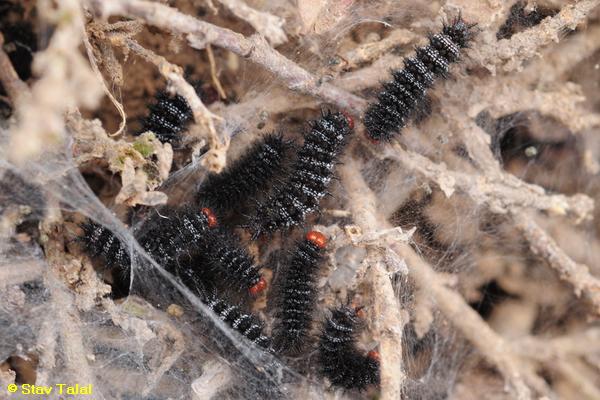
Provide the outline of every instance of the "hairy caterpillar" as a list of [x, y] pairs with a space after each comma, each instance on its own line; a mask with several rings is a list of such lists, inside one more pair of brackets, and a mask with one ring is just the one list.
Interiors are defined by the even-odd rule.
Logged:
[[277, 352], [295, 354], [302, 350], [306, 342], [312, 320], [316, 297], [316, 283], [318, 268], [328, 241], [322, 233], [315, 231], [309, 231], [304, 240], [299, 243], [289, 266], [285, 273], [280, 292], [279, 307], [275, 316], [278, 321], [275, 330], [274, 348]]
[[203, 267], [211, 270], [224, 280], [235, 284], [236, 286], [246, 288], [251, 295], [256, 296], [268, 287], [266, 282], [259, 273], [258, 268], [254, 263], [252, 258], [239, 242], [239, 240], [235, 234], [231, 232], [222, 230], [218, 230], [211, 234], [206, 236], [202, 244], [200, 256], [196, 260]]
[[271, 342], [270, 338], [263, 334], [263, 324], [255, 315], [244, 313], [237, 305], [232, 305], [214, 295], [210, 295], [204, 302], [218, 317], [221, 320], [250, 341], [260, 347], [268, 349]]
[[280, 229], [289, 228], [303, 223], [307, 215], [312, 212], [318, 210], [320, 200], [327, 194], [326, 189], [333, 176], [336, 161], [344, 147], [347, 137], [351, 131], [351, 120], [342, 113], [338, 112], [325, 112], [320, 119], [311, 122], [311, 129], [306, 136], [303, 146], [299, 149], [296, 160], [291, 169], [289, 177], [285, 182], [275, 188], [273, 193], [262, 202], [258, 204], [255, 215], [251, 218], [249, 226], [254, 233], [254, 239], [264, 233], [270, 233]]
[[404, 69], [392, 71], [393, 80], [384, 84], [378, 95], [378, 101], [370, 105], [365, 113], [364, 120], [368, 137], [375, 142], [382, 140], [388, 141], [406, 125], [410, 118], [418, 114], [426, 104], [426, 92], [434, 83], [437, 77], [445, 78], [448, 73], [450, 63], [458, 61], [460, 54], [460, 49], [467, 47], [473, 35], [471, 29], [474, 25], [465, 23], [459, 15], [452, 24], [444, 26], [441, 33], [430, 36], [428, 46], [417, 48], [415, 56], [404, 61]]
[[183, 97], [178, 94], [172, 96], [163, 91], [159, 91], [156, 96], [156, 102], [149, 107], [150, 111], [149, 115], [142, 120], [143, 128], [138, 134], [148, 131], [152, 131], [160, 142], [178, 143], [180, 139], [179, 135], [187, 126], [192, 119], [192, 111], [187, 102]]
[[259, 193], [265, 190], [274, 177], [281, 173], [285, 152], [291, 143], [285, 141], [281, 135], [271, 134], [256, 144], [243, 156], [220, 174], [211, 174], [198, 190], [197, 199], [208, 204], [215, 209], [222, 212], [239, 208], [241, 204], [249, 198], [253, 198]]
[[322, 331], [319, 342], [319, 363], [322, 374], [328, 378], [333, 385], [342, 387], [346, 389], [365, 389], [369, 384], [379, 384], [379, 366], [378, 353], [374, 351], [370, 352], [366, 355], [362, 354], [356, 347], [356, 327], [358, 322], [355, 310], [347, 307], [341, 307], [331, 311], [331, 317], [327, 318]]
[[538, 25], [541, 21], [547, 17], [556, 15], [558, 11], [544, 7], [536, 7], [531, 10], [527, 10], [528, 2], [521, 0], [511, 6], [508, 17], [504, 24], [499, 29], [496, 35], [498, 40], [511, 38], [516, 33], [528, 28]]

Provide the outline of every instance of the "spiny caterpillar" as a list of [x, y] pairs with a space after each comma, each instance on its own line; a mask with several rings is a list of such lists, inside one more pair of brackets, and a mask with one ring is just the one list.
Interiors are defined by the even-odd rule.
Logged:
[[241, 245], [237, 237], [234, 233], [227, 231], [216, 231], [205, 237], [201, 247], [202, 252], [199, 258], [204, 267], [208, 267], [223, 279], [232, 282], [239, 287], [246, 288], [251, 295], [256, 296], [267, 288], [267, 283], [258, 272], [258, 268], [254, 263], [252, 258], [248, 253]]
[[256, 345], [263, 348], [268, 349], [271, 342], [270, 338], [263, 334], [263, 324], [255, 315], [244, 313], [238, 306], [230, 304], [212, 294], [205, 300], [205, 304], [226, 324]]
[[82, 224], [83, 236], [77, 239], [82, 243], [89, 256], [93, 258], [98, 257], [102, 258], [109, 268], [128, 269], [131, 264], [129, 254], [119, 239], [114, 234], [111, 230], [93, 221], [89, 220]]
[[[171, 209], [163, 210], [163, 214], [157, 214], [150, 217], [134, 234], [141, 246], [161, 265], [174, 262], [183, 251], [187, 250], [191, 243], [200, 241], [207, 231], [217, 226], [217, 219], [209, 208], [203, 208], [200, 213], [190, 208], [178, 210]], [[129, 253], [122, 242], [116, 237], [112, 231], [93, 221], [88, 221], [80, 225], [85, 233], [79, 239], [90, 256], [102, 258], [110, 268], [129, 269], [131, 263]]]
[[346, 389], [353, 389], [364, 390], [369, 384], [379, 384], [379, 359], [377, 351], [372, 351], [365, 355], [356, 348], [356, 327], [358, 322], [355, 310], [347, 307], [341, 307], [331, 311], [331, 315], [324, 325], [319, 342], [319, 363], [322, 374], [328, 378], [333, 385], [342, 387]]
[[278, 310], [275, 317], [278, 322], [275, 329], [274, 350], [280, 353], [296, 354], [302, 350], [308, 338], [316, 299], [316, 282], [319, 265], [328, 242], [323, 234], [317, 231], [309, 231], [304, 240], [299, 243], [292, 259], [289, 269], [285, 271], [285, 275], [281, 286]]
[[156, 103], [149, 107], [150, 111], [149, 115], [143, 120], [143, 129], [138, 134], [148, 131], [152, 131], [160, 142], [178, 143], [180, 139], [179, 135], [186, 127], [192, 119], [192, 111], [187, 102], [181, 95], [177, 94], [172, 96], [163, 91], [159, 91], [156, 96]]
[[333, 176], [336, 161], [344, 147], [346, 140], [352, 129], [352, 120], [342, 113], [338, 112], [325, 112], [320, 119], [311, 122], [311, 129], [306, 136], [303, 146], [299, 149], [296, 160], [291, 169], [290, 174], [286, 181], [276, 187], [273, 193], [257, 206], [256, 214], [252, 218], [249, 225], [254, 234], [255, 239], [263, 233], [270, 233], [280, 229], [290, 228], [303, 223], [308, 214], [318, 209], [320, 200], [327, 194], [326, 189]]
[[281, 135], [271, 134], [256, 144], [243, 156], [237, 160], [222, 173], [209, 175], [207, 179], [200, 187], [197, 194], [197, 199], [208, 204], [215, 209], [221, 212], [238, 208], [246, 200], [254, 197], [261, 192], [265, 191], [275, 176], [281, 173], [285, 152], [291, 143], [285, 141]]
[[218, 225], [217, 217], [210, 208], [202, 207], [199, 213], [195, 208], [187, 207], [182, 209], [164, 209], [151, 215], [134, 235], [140, 244], [162, 267], [173, 267], [177, 262], [179, 257], [195, 248], [200, 248]]
[[[217, 220], [213, 212], [207, 208], [202, 208], [201, 212], [197, 212], [192, 209], [187, 208], [182, 210], [166, 210], [149, 218], [134, 235], [142, 247], [162, 266], [170, 270], [177, 268], [180, 258], [183, 254], [199, 250], [206, 252], [205, 256], [209, 261], [211, 267], [218, 270], [220, 274], [248, 285], [249, 294], [255, 295], [266, 289], [266, 282], [259, 274], [250, 257], [233, 239], [216, 230]], [[87, 222], [82, 225], [85, 234], [79, 239], [92, 257], [98, 256], [104, 259], [110, 268], [117, 268], [127, 273], [130, 267], [130, 259], [129, 254], [123, 243], [108, 229], [94, 222]]]
[[404, 61], [404, 69], [392, 71], [393, 80], [384, 84], [378, 95], [378, 101], [370, 105], [365, 113], [364, 120], [368, 137], [375, 142], [382, 140], [388, 141], [406, 125], [411, 117], [416, 116], [426, 103], [426, 92], [434, 83], [437, 77], [447, 78], [450, 63], [458, 61], [460, 54], [460, 49], [467, 47], [474, 34], [471, 30], [474, 25], [465, 23], [460, 15], [449, 25], [444, 25], [442, 32], [429, 37], [429, 46], [417, 48], [415, 56]]

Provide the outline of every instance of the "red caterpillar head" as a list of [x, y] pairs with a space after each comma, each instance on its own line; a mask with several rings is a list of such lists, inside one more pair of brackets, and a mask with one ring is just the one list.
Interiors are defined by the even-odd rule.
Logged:
[[380, 360], [380, 355], [378, 351], [376, 350], [372, 350], [367, 353], [367, 357], [375, 361], [379, 362]]
[[257, 283], [253, 286], [249, 288], [249, 293], [253, 296], [255, 296], [262, 292], [262, 291], [266, 289], [267, 285], [266, 281], [261, 277]]
[[213, 211], [209, 208], [202, 208], [201, 211], [206, 217], [208, 221], [208, 224], [209, 228], [214, 228], [218, 226], [218, 221], [216, 216]]
[[323, 249], [327, 246], [327, 240], [325, 236], [321, 233], [317, 231], [309, 231], [306, 236], [306, 240], [307, 240], [317, 246], [318, 248]]
[[349, 112], [345, 111], [340, 112], [343, 114], [347, 121], [348, 125], [351, 130], [354, 129], [355, 124], [354, 121], [353, 117], [351, 116]]

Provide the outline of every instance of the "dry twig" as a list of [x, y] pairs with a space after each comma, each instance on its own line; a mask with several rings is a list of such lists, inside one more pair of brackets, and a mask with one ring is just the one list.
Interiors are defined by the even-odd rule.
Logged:
[[[400, 398], [403, 385], [406, 378], [402, 362], [402, 335], [404, 326], [407, 321], [407, 314], [401, 311], [393, 289], [390, 277], [386, 269], [381, 250], [370, 245], [363, 263], [366, 268], [367, 278], [372, 283], [374, 324], [376, 329], [375, 338], [379, 340], [381, 359], [381, 398], [385, 400], [395, 400]], [[360, 163], [347, 157], [345, 163], [340, 169], [341, 178], [350, 197], [350, 208], [354, 219], [364, 233], [371, 233], [381, 224], [376, 209], [376, 198], [363, 179], [360, 170]]]
[[267, 39], [271, 45], [275, 47], [286, 42], [287, 41], [287, 37], [283, 28], [285, 21], [284, 19], [272, 14], [256, 10], [250, 7], [242, 0], [217, 0], [230, 10], [235, 15], [239, 18], [248, 22], [253, 28]]
[[[138, 44], [135, 40], [129, 38], [121, 39], [118, 37], [114, 37], [113, 43], [124, 46], [146, 60], [154, 64], [178, 94], [185, 98], [191, 109], [196, 123], [206, 128], [207, 133], [206, 136], [210, 149], [203, 160], [203, 165], [208, 168], [211, 172], [219, 172], [225, 167], [225, 156], [229, 143], [229, 138], [218, 134], [215, 125], [215, 121], [221, 121], [222, 118], [214, 114], [207, 109], [200, 99], [194, 88], [184, 79], [182, 68], [170, 63], [163, 57], [154, 53]], [[194, 128], [192, 127], [188, 130], [193, 134]]]
[[560, 37], [569, 30], [573, 30], [586, 19], [592, 10], [600, 4], [600, 0], [582, 0], [574, 4], [567, 5], [554, 17], [545, 19], [539, 25], [514, 35], [509, 39], [479, 45], [477, 49], [472, 52], [474, 60], [478, 64], [483, 65], [495, 74], [497, 69], [507, 72], [521, 69], [523, 63], [538, 54], [540, 49], [552, 42], [558, 42]]
[[430, 180], [436, 182], [448, 198], [457, 190], [470, 196], [475, 203], [485, 205], [493, 212], [503, 214], [518, 208], [531, 208], [549, 212], [556, 215], [572, 215], [576, 222], [591, 218], [594, 204], [592, 199], [585, 195], [579, 194], [570, 197], [560, 194], [548, 195], [544, 189], [536, 185], [529, 184], [511, 175], [503, 173], [493, 176], [477, 175], [448, 170], [444, 164], [437, 164], [425, 157], [410, 151], [403, 150], [400, 145], [395, 145], [386, 151], [385, 156], [396, 160], [409, 169], [416, 172]]
[[262, 66], [282, 80], [288, 88], [306, 94], [318, 97], [359, 116], [366, 107], [366, 102], [362, 99], [321, 80], [302, 68], [273, 49], [261, 35], [254, 35], [249, 38], [230, 30], [213, 25], [184, 14], [175, 9], [161, 4], [138, 0], [127, 1], [123, 0], [88, 0], [89, 4], [95, 9], [98, 14], [106, 18], [112, 15], [120, 15], [143, 19], [149, 24], [187, 36], [191, 46], [198, 49], [202, 49], [208, 44], [213, 44], [231, 51], [236, 54]]
[[539, 227], [531, 217], [519, 212], [515, 212], [513, 218], [515, 222], [515, 226], [521, 231], [528, 242], [532, 252], [546, 260], [550, 266], [558, 272], [561, 279], [567, 281], [574, 287], [574, 291], [577, 296], [584, 295], [587, 300], [593, 305], [595, 314], [600, 317], [600, 280], [590, 274], [589, 269], [586, 265], [579, 264], [572, 260], [555, 242], [543, 229]]

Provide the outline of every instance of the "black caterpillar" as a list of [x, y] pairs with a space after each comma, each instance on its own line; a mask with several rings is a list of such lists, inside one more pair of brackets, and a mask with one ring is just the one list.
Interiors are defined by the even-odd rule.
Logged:
[[508, 18], [505, 22], [499, 29], [496, 35], [498, 40], [511, 38], [516, 33], [528, 28], [538, 25], [541, 21], [547, 17], [556, 15], [557, 11], [549, 8], [541, 7], [536, 7], [528, 12], [526, 9], [528, 5], [526, 1], [520, 0], [515, 3], [510, 9]]
[[234, 283], [236, 286], [247, 289], [249, 293], [254, 297], [266, 289], [267, 283], [261, 276], [258, 271], [258, 267], [254, 264], [253, 259], [241, 245], [236, 235], [228, 231], [219, 231], [207, 236], [202, 244], [200, 257], [198, 257], [196, 261], [201, 263], [203, 268], [208, 268], [214, 272], [224, 280]]
[[226, 324], [256, 345], [265, 349], [270, 347], [271, 341], [269, 337], [263, 334], [263, 324], [255, 315], [244, 313], [237, 305], [232, 305], [212, 294], [205, 300], [205, 304]]
[[327, 194], [326, 189], [332, 178], [337, 159], [344, 147], [347, 137], [351, 131], [351, 119], [339, 112], [325, 112], [321, 118], [312, 122], [310, 132], [306, 135], [304, 144], [300, 149], [287, 181], [275, 188], [273, 194], [257, 205], [256, 215], [252, 217], [249, 226], [254, 233], [254, 239], [264, 233], [270, 233], [283, 228], [290, 228], [304, 222], [306, 215], [318, 209], [321, 198]]
[[[134, 234], [141, 246], [160, 264], [171, 263], [185, 250], [191, 241], [198, 241], [201, 237], [210, 228], [216, 227], [217, 223], [216, 218], [210, 209], [204, 209], [199, 214], [188, 208], [181, 211], [171, 210], [164, 211], [164, 215], [156, 215], [148, 219]], [[116, 237], [112, 231], [97, 223], [90, 220], [81, 225], [84, 234], [79, 239], [87, 253], [92, 257], [101, 257], [110, 269], [117, 269], [123, 271], [127, 276], [131, 263], [129, 252], [121, 241]], [[188, 230], [180, 235], [184, 227]]]
[[370, 105], [365, 113], [364, 120], [368, 137], [375, 142], [382, 140], [387, 141], [407, 124], [410, 118], [418, 114], [427, 102], [426, 93], [437, 77], [445, 78], [448, 74], [449, 64], [458, 60], [460, 56], [460, 49], [467, 47], [473, 35], [471, 29], [474, 25], [466, 24], [459, 15], [451, 25], [445, 25], [441, 33], [430, 36], [428, 46], [417, 48], [415, 57], [409, 58], [404, 61], [405, 69], [392, 71], [393, 80], [384, 84], [382, 89], [378, 95], [378, 101]]
[[[155, 261], [168, 270], [180, 274], [180, 262], [183, 256], [191, 257], [195, 252], [200, 252], [207, 265], [201, 265], [200, 271], [193, 269], [194, 274], [202, 274], [201, 268], [208, 267], [215, 271], [221, 276], [248, 288], [250, 294], [257, 295], [267, 287], [266, 282], [260, 275], [251, 258], [232, 235], [215, 229], [219, 222], [210, 208], [203, 208], [198, 212], [191, 208], [183, 209], [168, 209], [152, 216], [133, 234], [147, 253], [153, 257]], [[120, 240], [109, 230], [94, 222], [88, 222], [82, 225], [84, 232], [81, 242], [92, 257], [101, 256], [110, 268], [119, 268], [127, 277], [130, 265], [129, 253]], [[184, 276], [189, 273], [190, 268], [186, 268]]]
[[191, 121], [193, 116], [192, 111], [187, 102], [183, 97], [178, 94], [172, 96], [163, 91], [159, 91], [156, 96], [156, 103], [149, 107], [150, 111], [149, 115], [142, 120], [143, 128], [138, 134], [148, 131], [153, 131], [159, 141], [175, 144], [179, 143], [180, 139], [179, 134], [184, 130]]
[[309, 231], [304, 240], [300, 242], [294, 254], [291, 264], [284, 277], [280, 292], [279, 307], [275, 317], [278, 322], [275, 329], [274, 349], [279, 353], [297, 354], [303, 349], [307, 341], [316, 299], [316, 283], [318, 268], [328, 241], [322, 233], [315, 231]]
[[131, 263], [129, 254], [120, 240], [115, 236], [113, 232], [102, 225], [90, 220], [80, 225], [83, 230], [83, 235], [79, 239], [89, 256], [94, 258], [100, 256], [110, 269], [115, 268], [123, 270], [128, 269]]
[[328, 378], [333, 385], [342, 387], [346, 389], [354, 389], [363, 390], [369, 385], [379, 383], [379, 368], [378, 353], [373, 351], [364, 356], [356, 347], [355, 330], [358, 322], [355, 310], [346, 307], [342, 307], [331, 311], [331, 317], [326, 320], [319, 342], [319, 363], [322, 374]]
[[253, 198], [259, 193], [266, 190], [269, 184], [281, 171], [286, 150], [290, 145], [281, 135], [273, 134], [266, 136], [263, 140], [256, 144], [242, 157], [235, 162], [223, 172], [219, 174], [211, 174], [198, 190], [197, 199], [208, 204], [214, 209], [220, 212], [237, 209], [249, 198]]

